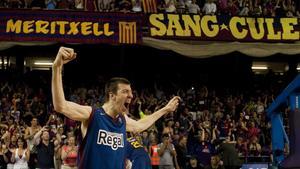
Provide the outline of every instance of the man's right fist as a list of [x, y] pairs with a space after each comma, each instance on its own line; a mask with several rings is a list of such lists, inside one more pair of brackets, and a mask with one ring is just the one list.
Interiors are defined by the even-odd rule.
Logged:
[[60, 48], [57, 55], [55, 60], [53, 64], [55, 66], [61, 66], [76, 58], [76, 54], [72, 48], [62, 47], [60, 47]]

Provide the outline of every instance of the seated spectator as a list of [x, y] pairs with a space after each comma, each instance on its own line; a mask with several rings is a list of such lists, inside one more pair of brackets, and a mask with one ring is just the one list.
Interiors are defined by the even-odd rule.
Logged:
[[84, 6], [83, 5], [83, 0], [75, 0], [75, 9], [78, 10], [83, 10]]
[[56, 9], [56, 0], [45, 0], [46, 8], [46, 9], [51, 10]]
[[131, 1], [129, 0], [121, 0], [118, 5], [119, 7], [119, 11], [122, 12], [127, 13], [131, 11], [132, 7]]
[[295, 11], [296, 11], [294, 2], [291, 0], [283, 0], [283, 8], [286, 14], [286, 17], [294, 17], [294, 15]]
[[218, 10], [219, 14], [227, 14], [228, 12], [228, 0], [218, 0]]
[[246, 0], [240, 0], [239, 3], [239, 8], [240, 10], [239, 15], [242, 16], [249, 16], [250, 8], [249, 2]]
[[184, 0], [179, 0], [176, 5], [177, 13], [185, 13], [186, 11], [186, 6]]
[[199, 6], [198, 5], [197, 3], [196, 5], [196, 0], [192, 0], [192, 2], [193, 3], [189, 4], [188, 9], [189, 13], [192, 14], [201, 14], [201, 11]]
[[189, 160], [189, 163], [187, 169], [203, 169], [203, 168], [198, 162], [196, 157], [192, 156]]
[[25, 4], [25, 1], [23, 0], [8, 0], [8, 8], [24, 8]]
[[132, 0], [132, 11], [135, 12], [142, 12], [142, 8], [141, 5], [142, 1], [140, 0]]
[[228, 3], [228, 14], [231, 16], [236, 16], [237, 15], [239, 11], [237, 6], [234, 2], [233, 0], [229, 0]]
[[205, 166], [205, 168], [203, 169], [225, 169], [223, 165], [222, 166], [220, 158], [218, 155], [215, 155], [211, 156], [211, 161], [209, 165]]
[[170, 13], [175, 13], [176, 11], [176, 6], [175, 6], [176, 4], [175, 0], [164, 0], [165, 2], [165, 12]]

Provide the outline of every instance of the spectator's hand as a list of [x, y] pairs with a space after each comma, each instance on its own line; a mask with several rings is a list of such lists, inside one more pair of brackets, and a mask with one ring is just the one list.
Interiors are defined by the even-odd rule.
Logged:
[[61, 66], [76, 58], [76, 54], [72, 48], [62, 47], [60, 47], [60, 48], [57, 55], [55, 60], [53, 64], [53, 66]]

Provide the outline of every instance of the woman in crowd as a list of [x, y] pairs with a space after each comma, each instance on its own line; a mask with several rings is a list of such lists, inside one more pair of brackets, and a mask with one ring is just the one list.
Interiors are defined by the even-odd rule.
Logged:
[[14, 162], [14, 166], [13, 169], [28, 169], [28, 163], [30, 156], [30, 152], [26, 142], [25, 139], [20, 137], [17, 140], [18, 147], [13, 152], [11, 159], [12, 162]]
[[61, 169], [77, 169], [76, 165], [76, 161], [77, 157], [78, 148], [75, 142], [75, 137], [73, 136], [69, 136], [68, 139], [67, 145], [64, 145], [61, 150], [61, 158], [63, 162], [62, 166], [61, 164]]

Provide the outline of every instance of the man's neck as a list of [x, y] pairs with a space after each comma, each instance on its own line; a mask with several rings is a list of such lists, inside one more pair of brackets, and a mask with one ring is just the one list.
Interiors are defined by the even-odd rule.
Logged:
[[115, 118], [119, 115], [119, 111], [118, 113], [114, 107], [111, 102], [106, 102], [108, 103], [104, 103], [104, 105], [102, 107], [107, 115], [108, 115], [113, 118]]
[[44, 144], [48, 146], [49, 142], [49, 140], [42, 140], [43, 144]]

